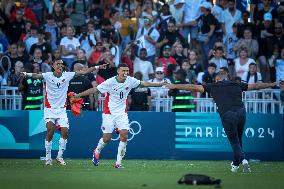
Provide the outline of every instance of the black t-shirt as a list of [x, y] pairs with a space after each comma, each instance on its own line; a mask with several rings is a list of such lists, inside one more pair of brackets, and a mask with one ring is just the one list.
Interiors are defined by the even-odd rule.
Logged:
[[205, 91], [210, 93], [218, 107], [218, 112], [219, 112], [221, 116], [226, 112], [230, 110], [233, 110], [237, 108], [243, 108], [244, 106], [243, 102], [242, 101], [242, 91], [244, 91], [248, 90], [248, 84], [242, 83], [238, 83], [230, 81], [219, 81], [219, 82], [207, 84], [204, 84], [203, 87]]
[[52, 52], [51, 47], [51, 46], [48, 42], [44, 42], [44, 43], [39, 45], [39, 44], [36, 43], [31, 46], [29, 54], [32, 56], [33, 56], [34, 52], [35, 49], [38, 48], [42, 50], [42, 54], [47, 54]]
[[[90, 81], [84, 76], [77, 76], [70, 80], [68, 90], [68, 92], [75, 92], [77, 94], [89, 89], [92, 88], [92, 85]], [[84, 99], [84, 103], [89, 103], [89, 98], [88, 96], [84, 96], [83, 99]], [[68, 109], [70, 109], [70, 107], [68, 104]]]
[[131, 100], [130, 109], [129, 109], [130, 111], [134, 110], [138, 110], [142, 111], [143, 110], [145, 111], [149, 109], [148, 104], [148, 96], [151, 96], [151, 92], [149, 88], [139, 87], [131, 90], [129, 95], [131, 96]]
[[[115, 67], [113, 67], [109, 65], [105, 67], [107, 68], [105, 69], [99, 69], [98, 73], [96, 74], [98, 75], [105, 79], [106, 80], [112, 77], [117, 75], [117, 68]], [[101, 65], [106, 63], [104, 61], [100, 61], [98, 64]]]
[[185, 40], [182, 36], [178, 31], [170, 32], [166, 31], [165, 33], [161, 34], [158, 40], [158, 42], [161, 42], [164, 38], [168, 39], [168, 43], [167, 43], [163, 45], [162, 45], [160, 49], [163, 49], [164, 47], [164, 46], [168, 45], [172, 47], [176, 41], [180, 41], [181, 45], [186, 48], [187, 44]]
[[213, 25], [215, 26], [215, 30], [213, 31], [216, 31], [220, 29], [220, 24], [216, 18], [211, 13], [207, 15], [208, 16], [203, 15], [197, 19], [201, 21], [201, 25], [200, 29], [202, 34], [204, 34], [209, 33], [210, 30], [210, 26]]

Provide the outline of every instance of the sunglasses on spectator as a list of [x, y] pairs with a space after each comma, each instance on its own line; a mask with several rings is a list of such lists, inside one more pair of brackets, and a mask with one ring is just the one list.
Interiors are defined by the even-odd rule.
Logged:
[[165, 73], [162, 72], [156, 72], [156, 74], [161, 75]]

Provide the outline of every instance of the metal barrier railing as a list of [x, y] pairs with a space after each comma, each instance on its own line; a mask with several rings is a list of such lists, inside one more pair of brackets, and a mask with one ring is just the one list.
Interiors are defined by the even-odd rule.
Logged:
[[[278, 113], [283, 114], [284, 110], [284, 104], [280, 100], [280, 90], [264, 89], [266, 90], [251, 91], [247, 91], [243, 92], [243, 101], [245, 105], [247, 112], [256, 113], [269, 113], [274, 114]], [[5, 110], [20, 110], [22, 103], [22, 96], [18, 94], [18, 87], [2, 87], [0, 91], [0, 109]], [[172, 97], [167, 95], [168, 89], [164, 88], [150, 88], [152, 92], [152, 111], [159, 112], [171, 112], [172, 101]], [[195, 106], [194, 112], [207, 113], [212, 113], [217, 112], [217, 108], [212, 98], [211, 98], [205, 93], [205, 97], [201, 97], [201, 93], [193, 93]], [[99, 105], [98, 110], [102, 111], [103, 109], [104, 96], [99, 96]]]

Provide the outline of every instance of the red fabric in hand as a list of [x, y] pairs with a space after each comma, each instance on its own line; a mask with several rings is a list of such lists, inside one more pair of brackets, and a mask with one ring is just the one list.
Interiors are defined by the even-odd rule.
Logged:
[[82, 98], [71, 98], [74, 97], [76, 94], [74, 92], [70, 92], [69, 91], [68, 96], [70, 99], [71, 110], [74, 115], [76, 116], [80, 116], [81, 112], [82, 105], [84, 102]]

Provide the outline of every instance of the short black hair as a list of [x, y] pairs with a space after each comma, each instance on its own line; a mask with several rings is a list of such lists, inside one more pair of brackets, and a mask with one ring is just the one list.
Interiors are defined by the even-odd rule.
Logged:
[[129, 66], [128, 65], [124, 63], [120, 63], [117, 67], [117, 69], [122, 68], [120, 67], [125, 67], [129, 68]]
[[208, 67], [214, 67], [216, 70], [217, 66], [215, 63], [214, 63], [209, 63]]

